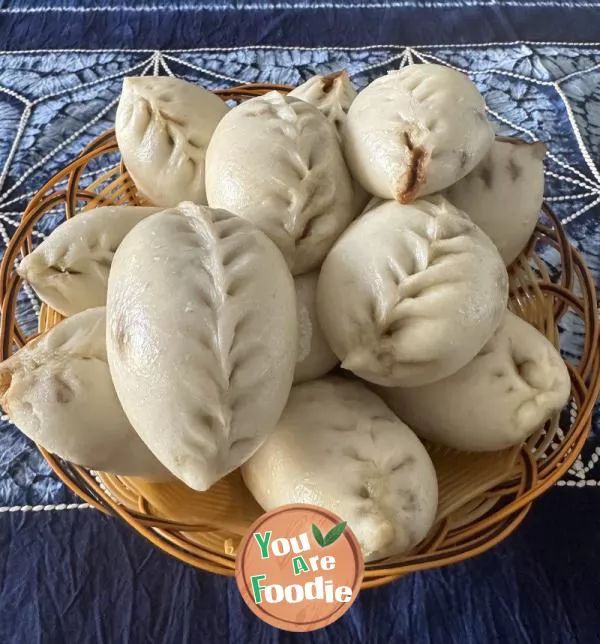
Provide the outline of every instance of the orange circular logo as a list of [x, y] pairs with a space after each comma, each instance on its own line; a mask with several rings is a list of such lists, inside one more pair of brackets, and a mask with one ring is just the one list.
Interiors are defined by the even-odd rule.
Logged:
[[244, 601], [257, 616], [271, 625], [284, 630], [304, 632], [325, 627], [341, 617], [356, 599], [363, 576], [364, 566], [361, 550], [356, 538], [344, 521], [331, 512], [317, 506], [302, 504], [285, 505], [263, 515], [254, 523], [241, 543], [236, 560], [236, 580]]

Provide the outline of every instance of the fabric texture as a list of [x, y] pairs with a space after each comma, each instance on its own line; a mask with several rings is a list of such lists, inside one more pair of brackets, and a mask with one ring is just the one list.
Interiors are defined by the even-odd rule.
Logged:
[[[0, 3], [0, 178], [0, 244], [2, 252], [16, 228], [29, 198], [53, 173], [73, 159], [92, 138], [111, 126], [123, 76], [170, 73], [213, 89], [251, 82], [296, 84], [314, 74], [346, 69], [357, 89], [398, 66], [422, 62], [440, 62], [467, 72], [485, 95], [490, 118], [501, 133], [547, 143], [546, 197], [598, 279], [600, 272], [600, 43], [576, 43], [592, 39], [600, 9], [594, 2], [511, 1], [315, 2], [129, 2], [125, 0], [16, 0]], [[118, 520], [102, 516], [68, 492], [29, 441], [3, 417], [0, 427], [0, 642], [158, 642], [423, 642], [430, 643], [544, 642], [600, 642], [600, 558], [596, 545], [600, 537], [598, 417], [584, 452], [560, 485], [536, 503], [518, 532], [492, 551], [460, 565], [410, 576], [384, 588], [364, 592], [343, 620], [320, 632], [303, 636], [274, 631], [248, 612], [233, 582], [194, 570], [157, 551]], [[29, 331], [36, 329], [40, 303], [27, 288], [18, 304], [19, 321]], [[561, 349], [568, 360], [582, 344], [581, 325], [569, 315], [565, 318]], [[64, 217], [59, 209], [37, 225], [33, 242], [41, 241]], [[565, 38], [564, 26], [569, 24], [568, 42], [547, 42]], [[92, 178], [106, 168], [91, 167]]]

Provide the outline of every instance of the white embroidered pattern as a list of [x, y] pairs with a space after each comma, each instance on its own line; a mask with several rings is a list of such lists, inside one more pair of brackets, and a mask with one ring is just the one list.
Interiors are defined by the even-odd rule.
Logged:
[[31, 512], [63, 511], [68, 510], [77, 510], [92, 509], [92, 506], [86, 503], [76, 503], [66, 504], [61, 504], [35, 505], [34, 506], [28, 505], [0, 506], [0, 513]]
[[568, 473], [567, 477], [557, 482], [557, 486], [566, 487], [593, 487], [600, 486], [600, 479], [592, 478], [588, 478], [591, 476], [598, 476], [598, 472], [594, 471], [600, 460], [600, 447], [596, 447], [584, 466], [583, 457], [579, 456]]
[[[302, 52], [366, 52], [388, 50], [404, 51], [408, 46], [396, 44], [365, 45], [352, 47], [330, 46], [324, 47], [261, 45], [249, 45], [241, 47], [227, 47], [185, 48], [164, 50], [170, 54], [189, 53], [227, 53], [245, 51], [279, 51], [284, 52], [292, 50]], [[600, 42], [584, 42], [574, 43], [566, 41], [540, 41], [514, 40], [516, 41], [476, 43], [442, 44], [412, 45], [411, 50], [450, 49], [455, 50], [468, 49], [505, 48], [509, 49], [518, 46], [555, 47], [565, 46], [576, 50], [600, 47]], [[99, 49], [65, 49], [56, 48], [52, 49], [0, 50], [0, 56], [4, 55], [67, 54], [112, 53], [126, 53], [130, 54], [139, 53], [156, 53], [155, 49], [142, 48], [138, 49], [107, 48]]]

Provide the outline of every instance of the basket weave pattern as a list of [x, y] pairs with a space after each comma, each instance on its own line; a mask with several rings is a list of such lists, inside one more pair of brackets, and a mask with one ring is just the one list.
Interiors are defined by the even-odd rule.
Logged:
[[[436, 467], [440, 489], [437, 523], [425, 541], [412, 554], [366, 565], [363, 588], [389, 582], [409, 572], [442, 566], [471, 557], [496, 545], [522, 522], [535, 498], [552, 486], [568, 470], [580, 451], [590, 430], [592, 409], [600, 391], [600, 328], [593, 280], [581, 257], [569, 244], [558, 220], [547, 206], [528, 248], [510, 268], [510, 309], [542, 331], [558, 348], [559, 344], [558, 322], [568, 312], [577, 316], [582, 322], [585, 343], [576, 363], [568, 364], [572, 387], [569, 411], [555, 418], [520, 447], [494, 453], [469, 454], [431, 445], [427, 446]], [[262, 512], [235, 471], [205, 493], [195, 492], [178, 482], [152, 483], [139, 479], [92, 472], [63, 460], [39, 448], [57, 475], [69, 488], [94, 507], [120, 517], [155, 545], [181, 560], [206, 571], [227, 575], [234, 574], [236, 548], [250, 525]], [[79, 211], [106, 205], [143, 204], [124, 166], [118, 163], [89, 184], [84, 179], [87, 167], [119, 152], [112, 130], [94, 140], [78, 158], [58, 173], [33, 197], [7, 249], [0, 267], [0, 294], [2, 305], [0, 328], [2, 360], [36, 336], [26, 335], [16, 320], [16, 302], [22, 283], [15, 271], [16, 263], [33, 249], [33, 230], [42, 217], [62, 206], [68, 219]], [[290, 88], [270, 85], [250, 85], [217, 92], [224, 100], [240, 101], [276, 89], [285, 92]], [[48, 330], [62, 318], [54, 311], [43, 305], [38, 330]], [[558, 271], [547, 266], [538, 254], [551, 248], [560, 256]]]

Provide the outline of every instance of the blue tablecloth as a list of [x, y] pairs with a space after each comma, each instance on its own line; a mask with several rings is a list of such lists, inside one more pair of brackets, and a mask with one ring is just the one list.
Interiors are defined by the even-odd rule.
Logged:
[[[30, 196], [53, 172], [73, 158], [90, 139], [111, 125], [122, 76], [136, 74], [174, 74], [214, 88], [258, 80], [294, 84], [315, 73], [347, 68], [357, 87], [397, 66], [423, 61], [442, 62], [468, 72], [484, 93], [492, 117], [501, 132], [548, 142], [547, 196], [597, 277], [600, 271], [600, 42], [600, 19], [600, 7], [593, 2], [483, 0], [379, 2], [265, 2], [136, 2], [125, 0], [16, 0], [0, 4], [0, 242], [4, 249]], [[118, 521], [90, 510], [61, 485], [29, 442], [3, 418], [0, 428], [0, 643], [142, 643], [311, 641], [315, 642], [548, 643], [600, 642], [600, 526], [598, 421], [582, 457], [561, 484], [539, 500], [519, 531], [491, 552], [451, 568], [413, 575], [384, 588], [364, 592], [343, 620], [313, 635], [298, 636], [277, 631], [259, 622], [244, 606], [232, 581], [197, 572], [160, 553]], [[40, 305], [30, 291], [20, 302], [22, 322], [33, 329]], [[574, 352], [580, 337], [578, 325], [566, 323], [564, 353]], [[37, 228], [38, 241], [61, 219], [59, 212]]]

